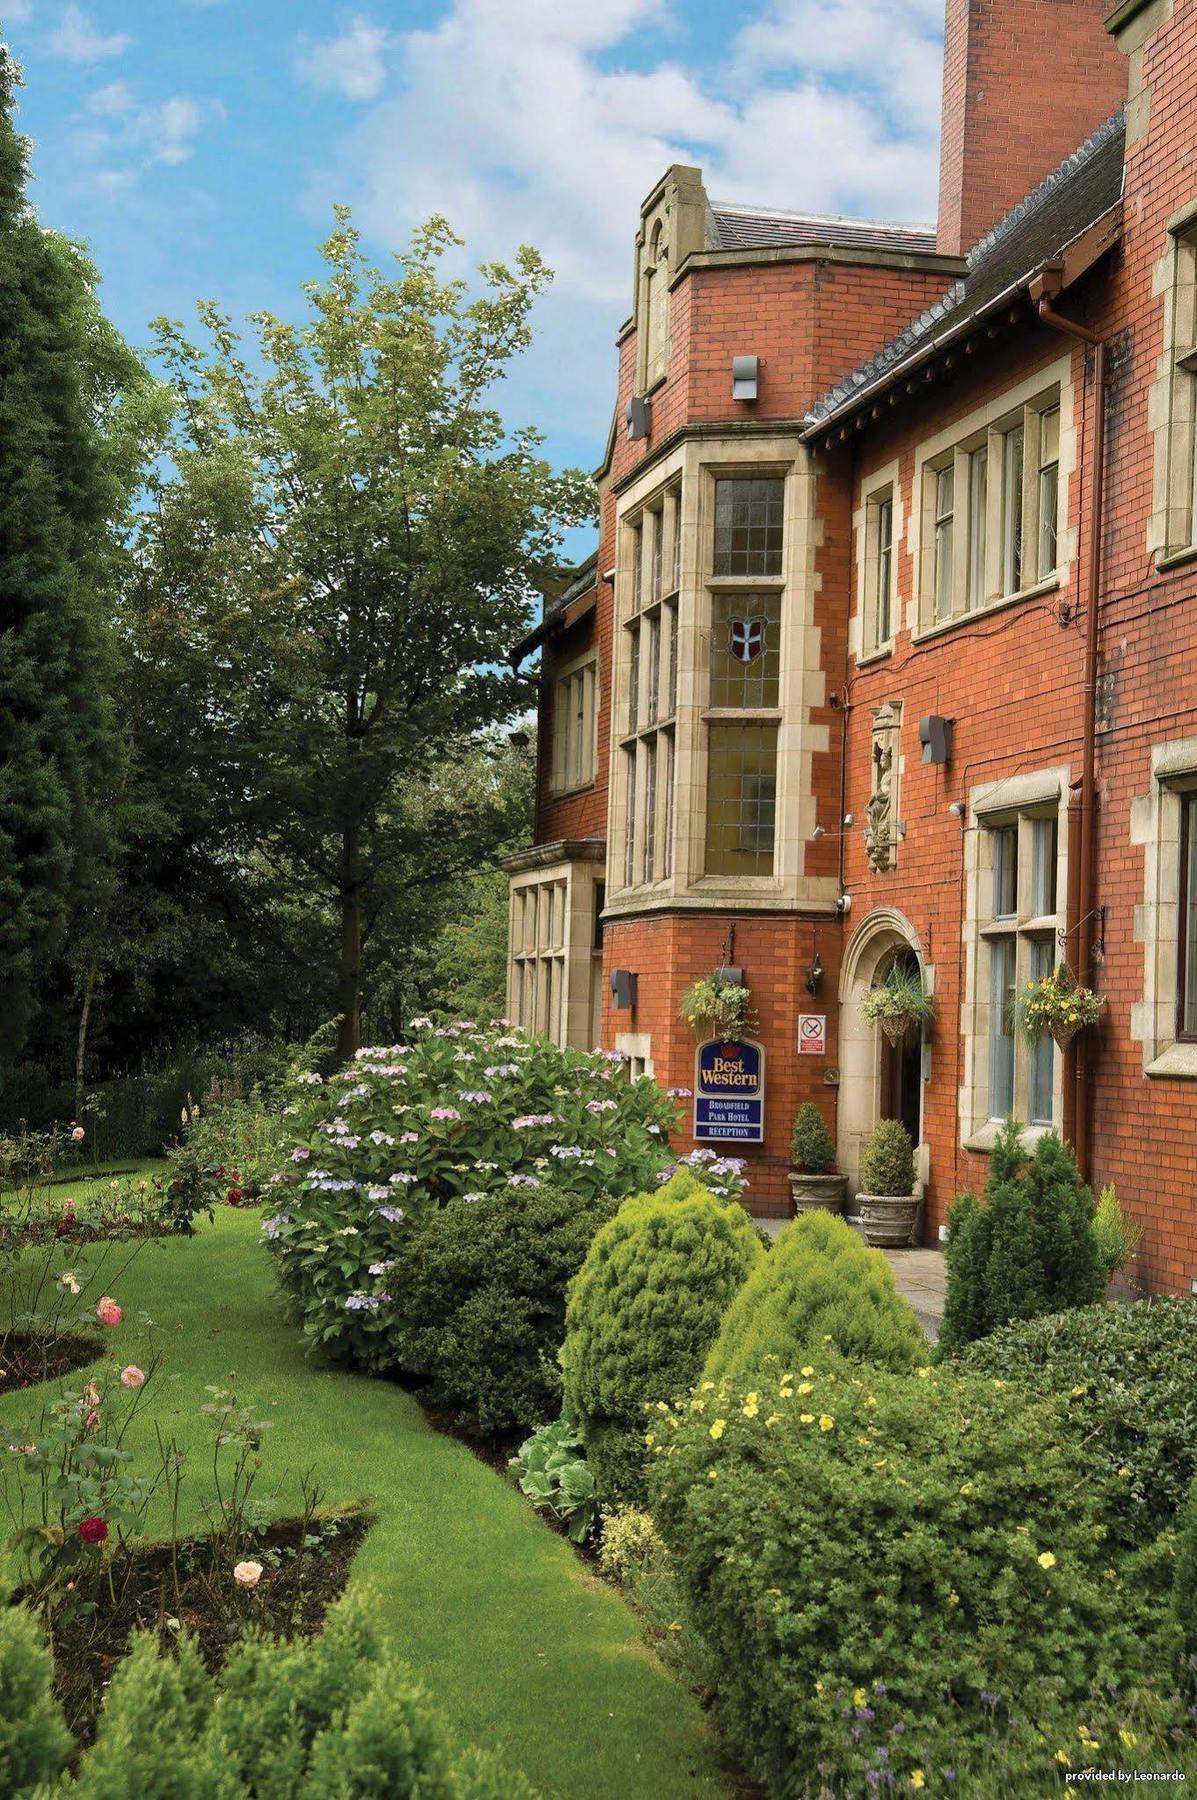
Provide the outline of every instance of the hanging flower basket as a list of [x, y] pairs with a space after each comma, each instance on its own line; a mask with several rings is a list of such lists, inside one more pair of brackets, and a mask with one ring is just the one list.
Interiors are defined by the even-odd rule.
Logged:
[[1015, 1024], [1028, 1040], [1035, 1043], [1045, 1034], [1050, 1036], [1062, 1053], [1067, 1051], [1077, 1034], [1098, 1021], [1105, 1003], [1104, 997], [1078, 984], [1066, 965], [1060, 964], [1053, 973], [1029, 984], [1015, 1001]]
[[934, 1001], [926, 991], [921, 974], [895, 963], [882, 983], [865, 991], [860, 1000], [861, 1013], [868, 1022], [877, 1024], [892, 1045], [899, 1046], [912, 1032], [927, 1029], [934, 1017]]
[[717, 975], [695, 981], [684, 995], [679, 1009], [680, 1015], [697, 1034], [739, 1040], [757, 1028], [756, 1016], [749, 1003], [749, 991], [745, 986], [720, 981]]

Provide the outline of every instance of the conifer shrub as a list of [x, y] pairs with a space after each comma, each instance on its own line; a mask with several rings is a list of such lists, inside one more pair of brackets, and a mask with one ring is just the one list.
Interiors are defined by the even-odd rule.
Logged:
[[390, 1334], [398, 1368], [424, 1382], [429, 1399], [455, 1413], [470, 1429], [485, 1436], [529, 1427], [558, 1413], [561, 1401], [561, 1374], [557, 1356], [564, 1335], [567, 1284], [579, 1270], [596, 1231], [613, 1215], [617, 1203], [602, 1195], [580, 1196], [547, 1185], [523, 1194], [502, 1188], [473, 1200], [456, 1199], [431, 1217], [414, 1236], [403, 1262], [403, 1281], [394, 1283]]
[[738, 1381], [701, 1385], [691, 1402], [668, 1410], [654, 1423], [649, 1503], [715, 1667], [714, 1693], [726, 1737], [755, 1779], [773, 1795], [862, 1794], [921, 1787], [948, 1766], [979, 1765], [1018, 1713], [1019, 1766], [1037, 1763], [1050, 1784], [1056, 1738], [1044, 1744], [1040, 1716], [1071, 1721], [1070, 1756], [1081, 1762], [1076, 1730], [1102, 1682], [1130, 1690], [1169, 1665], [1175, 1633], [1160, 1628], [1167, 1582], [1162, 1562], [1120, 1568], [1105, 1538], [1103, 1481], [1090, 1477], [1062, 1425], [1057, 1404], [984, 1379], [923, 1367], [913, 1377], [816, 1361], [813, 1378], [799, 1383], [788, 1365], [771, 1364]]
[[74, 1745], [52, 1690], [53, 1665], [41, 1620], [24, 1606], [10, 1606], [8, 1594], [0, 1587], [0, 1795], [18, 1795], [52, 1779], [64, 1765]]
[[772, 1355], [785, 1368], [827, 1353], [829, 1345], [846, 1358], [898, 1370], [910, 1369], [926, 1359], [929, 1350], [912, 1308], [896, 1287], [890, 1265], [879, 1251], [868, 1248], [844, 1220], [815, 1210], [784, 1226], [770, 1254], [755, 1268], [731, 1302], [703, 1372], [706, 1379], [735, 1381], [750, 1374]]
[[1178, 1520], [1176, 1553], [1173, 1578], [1172, 1601], [1173, 1616], [1180, 1634], [1182, 1654], [1186, 1657], [1197, 1657], [1197, 1479], [1189, 1491]]
[[1197, 1307], [1193, 1299], [1160, 1297], [1127, 1305], [1093, 1305], [1010, 1325], [967, 1347], [958, 1361], [961, 1367], [1039, 1395], [1059, 1395], [1079, 1464], [1105, 1479], [1110, 1497], [1106, 1508], [1110, 1526], [1120, 1539], [1144, 1545], [1172, 1522], [1197, 1472]]
[[580, 1430], [603, 1497], [635, 1501], [642, 1497], [647, 1408], [690, 1392], [732, 1298], [765, 1255], [752, 1222], [742, 1208], [703, 1191], [672, 1197], [667, 1188], [625, 1201], [614, 1218], [599, 1231], [569, 1291], [562, 1359], [566, 1412]]
[[898, 1120], [881, 1120], [875, 1127], [864, 1149], [860, 1171], [861, 1192], [870, 1195], [900, 1197], [911, 1195], [915, 1187], [914, 1147], [904, 1126]]
[[1108, 1278], [1095, 1226], [1092, 1194], [1080, 1178], [1073, 1155], [1053, 1131], [1043, 1134], [1029, 1159], [1023, 1148], [1019, 1123], [1008, 1118], [995, 1141], [983, 1200], [961, 1195], [950, 1211], [947, 1253], [947, 1287], [939, 1347], [946, 1355], [1006, 1324], [1091, 1304], [1102, 1296]]
[[815, 1175], [834, 1173], [836, 1166], [836, 1153], [834, 1141], [820, 1111], [813, 1102], [807, 1101], [800, 1108], [793, 1127], [790, 1151], [791, 1164], [797, 1172]]
[[1113, 1184], [1107, 1184], [1101, 1192], [1094, 1216], [1094, 1228], [1097, 1240], [1099, 1261], [1107, 1283], [1133, 1259], [1142, 1234], [1142, 1227], [1123, 1213]]

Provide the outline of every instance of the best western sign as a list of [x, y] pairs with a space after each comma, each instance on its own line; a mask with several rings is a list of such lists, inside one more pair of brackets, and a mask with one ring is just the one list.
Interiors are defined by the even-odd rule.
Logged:
[[764, 1129], [765, 1050], [759, 1042], [718, 1039], [700, 1045], [696, 1054], [694, 1136], [702, 1142], [763, 1142]]

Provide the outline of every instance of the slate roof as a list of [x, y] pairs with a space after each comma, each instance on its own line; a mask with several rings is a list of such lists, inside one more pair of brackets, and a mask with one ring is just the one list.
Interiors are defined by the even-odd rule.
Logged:
[[716, 249], [745, 249], [804, 246], [862, 249], [913, 254], [934, 254], [937, 245], [934, 226], [861, 220], [838, 215], [805, 214], [716, 202], [712, 207], [718, 241]]
[[863, 393], [880, 387], [902, 367], [1006, 295], [1012, 294], [1077, 236], [1119, 202], [1123, 190], [1124, 118], [1121, 109], [1037, 188], [999, 222], [968, 253], [966, 274], [878, 353], [824, 395], [807, 414], [807, 435], [815, 435], [838, 413], [849, 408]]
[[587, 593], [596, 584], [598, 552], [597, 548], [577, 569], [566, 587], [555, 599], [545, 605], [539, 624], [514, 647], [510, 659], [517, 668], [520, 662], [548, 639], [563, 620], [570, 604]]

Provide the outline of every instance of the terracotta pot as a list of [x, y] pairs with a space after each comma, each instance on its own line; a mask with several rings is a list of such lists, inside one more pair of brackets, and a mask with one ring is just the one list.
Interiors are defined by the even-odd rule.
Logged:
[[914, 1238], [921, 1207], [921, 1199], [917, 1196], [882, 1196], [863, 1194], [856, 1196], [866, 1241], [871, 1246], [879, 1248], [905, 1248], [910, 1246]]
[[833, 1214], [842, 1214], [846, 1204], [847, 1176], [838, 1173], [820, 1174], [807, 1174], [791, 1169], [789, 1179], [795, 1216], [811, 1211], [824, 1210]]

